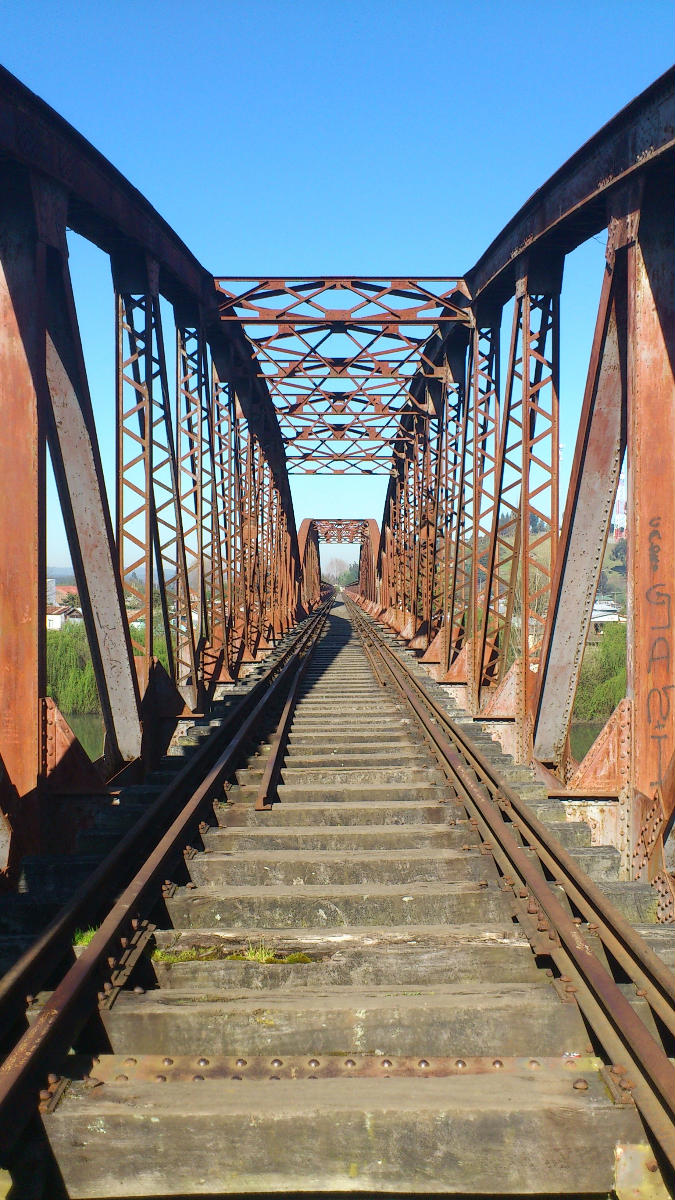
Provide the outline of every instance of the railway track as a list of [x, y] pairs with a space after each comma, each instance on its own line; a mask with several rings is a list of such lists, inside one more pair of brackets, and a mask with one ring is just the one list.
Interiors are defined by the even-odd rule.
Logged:
[[316, 616], [265, 690], [114, 902], [91, 942], [56, 986], [38, 993], [30, 1010], [31, 1026], [0, 1069], [0, 1149], [14, 1173], [16, 1197], [147, 1197], [299, 1192], [587, 1196], [668, 1195], [672, 1185], [674, 1000], [671, 973], [645, 940], [650, 896], [640, 886], [590, 878], [609, 873], [603, 849], [584, 846], [584, 830], [567, 824], [530, 777], [442, 705], [441, 694], [349, 599]]

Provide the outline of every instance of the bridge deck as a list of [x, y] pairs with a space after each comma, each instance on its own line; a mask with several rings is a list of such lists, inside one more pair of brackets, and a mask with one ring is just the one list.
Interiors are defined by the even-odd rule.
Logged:
[[[78, 1060], [62, 1102], [43, 1121], [71, 1197], [131, 1197], [287, 1192], [375, 1191], [384, 1193], [605, 1195], [614, 1187], [615, 1145], [645, 1141], [635, 1106], [618, 1103], [577, 1005], [513, 919], [513, 903], [461, 800], [439, 769], [407, 707], [378, 683], [345, 606], [335, 606], [307, 671], [292, 725], [278, 794], [282, 804], [258, 813], [253, 806], [269, 748], [264, 743], [250, 756], [203, 838], [203, 850], [188, 859], [189, 882], [166, 890], [163, 920], [145, 987], [125, 990], [101, 1013], [109, 1052]], [[565, 839], [628, 912], [639, 915], [640, 885], [613, 882], [606, 850], [589, 847], [589, 827], [559, 821]], [[553, 807], [531, 776], [483, 738], [492, 758], [517, 777], [533, 806]]]

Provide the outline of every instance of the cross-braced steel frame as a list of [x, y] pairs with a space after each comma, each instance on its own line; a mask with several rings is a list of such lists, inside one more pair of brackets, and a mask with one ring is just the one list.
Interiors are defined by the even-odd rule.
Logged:
[[[125, 765], [153, 761], [166, 719], [200, 710], [318, 603], [320, 596], [319, 541], [360, 542], [358, 597], [373, 615], [388, 623], [477, 720], [490, 725], [519, 760], [533, 763], [552, 794], [583, 799], [600, 836], [620, 847], [624, 874], [653, 880], [664, 919], [673, 916], [673, 888], [663, 854], [675, 807], [675, 649], [673, 645], [675, 557], [675, 427], [673, 275], [672, 70], [614, 118], [532, 197], [466, 275], [441, 278], [329, 276], [243, 279], [211, 276], [130, 184], [60, 118], [5, 72], [0, 72], [0, 317], [3, 339], [0, 396], [7, 435], [0, 446], [0, 622], [5, 631], [0, 658], [0, 787], [2, 867], [40, 845], [49, 790], [91, 786]], [[106, 730], [106, 757], [88, 775], [75, 739], [47, 693], [45, 665], [46, 449], [54, 469]], [[569, 745], [570, 720], [621, 467], [628, 469], [627, 692], [583, 762], [574, 762]], [[67, 228], [88, 238], [110, 256], [117, 344], [114, 509], [110, 512], [68, 268]], [[581, 241], [607, 236], [598, 311], [567, 501], [559, 515], [559, 415], [568, 401], [560, 378], [561, 308], [565, 258]], [[382, 520], [306, 519], [296, 532], [289, 474], [382, 474], [388, 480]]]

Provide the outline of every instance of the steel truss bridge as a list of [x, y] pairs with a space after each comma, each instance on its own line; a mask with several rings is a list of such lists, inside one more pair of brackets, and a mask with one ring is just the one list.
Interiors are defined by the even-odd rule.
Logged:
[[[490, 725], [519, 761], [533, 763], [552, 794], [582, 801], [585, 818], [621, 851], [624, 878], [649, 879], [659, 891], [661, 919], [674, 918], [673, 885], [663, 854], [675, 807], [675, 436], [673, 270], [673, 71], [668, 72], [618, 114], [534, 194], [468, 272], [445, 278], [235, 278], [211, 275], [130, 183], [56, 113], [4, 71], [0, 75], [0, 337], [3, 434], [0, 445], [0, 789], [2, 868], [11, 884], [23, 855], [44, 845], [47, 814], [56, 796], [139, 776], [164, 751], [167, 727], [182, 714], [206, 710], [218, 688], [233, 682], [320, 602], [319, 541], [361, 542], [357, 603], [398, 633], [475, 718]], [[46, 448], [55, 474], [106, 729], [105, 756], [92, 765], [46, 690]], [[627, 468], [627, 692], [581, 764], [573, 760], [569, 739], [571, 714], [622, 465]], [[66, 230], [74, 230], [109, 255], [115, 296], [116, 496], [109, 507], [68, 264]], [[600, 295], [570, 483], [564, 509], [559, 498], [560, 341], [565, 257], [584, 241], [607, 233], [601, 277], [587, 281]], [[384, 511], [359, 520], [307, 519], [297, 528], [288, 477], [294, 473], [383, 474], [388, 478]]]

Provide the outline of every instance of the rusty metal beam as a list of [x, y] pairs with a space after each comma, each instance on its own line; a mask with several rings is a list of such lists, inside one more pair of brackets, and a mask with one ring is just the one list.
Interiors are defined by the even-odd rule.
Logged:
[[576, 689], [588, 632], [625, 446], [627, 367], [627, 310], [626, 240], [634, 233], [637, 216], [635, 212], [611, 224], [603, 284], [561, 536], [561, 552], [557, 562], [538, 678], [535, 712], [534, 753], [538, 759], [557, 768], [563, 761]]
[[675, 143], [675, 69], [671, 68], [616, 115], [572, 156], [526, 203], [508, 223], [465, 277], [472, 296], [500, 304], [514, 294], [518, 258], [526, 252], [542, 261], [550, 253], [559, 258], [605, 227], [607, 204], [613, 191], [632, 175], [644, 173], [665, 163], [667, 168]]
[[[5, 434], [0, 439], [0, 618], [2, 633], [0, 676], [0, 869], [5, 869], [18, 848], [12, 841], [12, 829], [23, 834], [23, 847], [37, 844], [35, 795], [41, 771], [41, 698], [45, 693], [45, 512], [42, 500], [45, 472], [44, 416], [38, 394], [44, 391], [45, 346], [35, 314], [44, 311], [44, 247], [36, 254], [35, 224], [26, 176], [12, 176], [3, 196], [0, 232], [0, 406]], [[24, 826], [27, 817], [31, 828]]]

